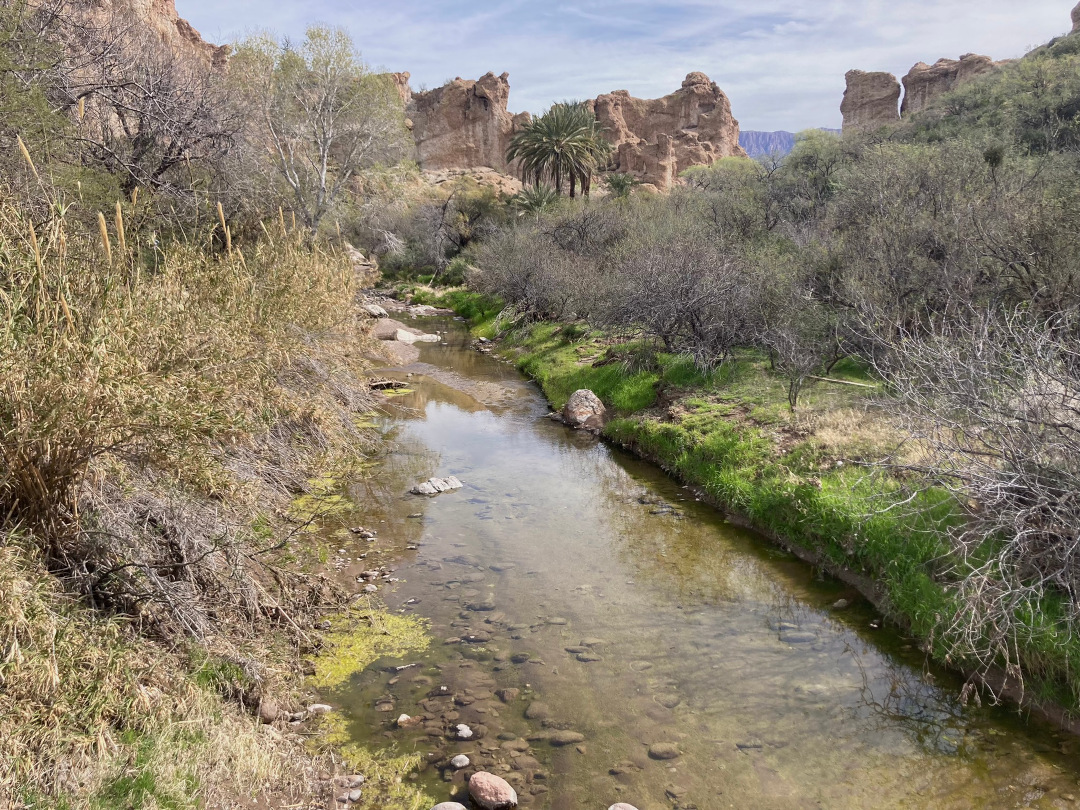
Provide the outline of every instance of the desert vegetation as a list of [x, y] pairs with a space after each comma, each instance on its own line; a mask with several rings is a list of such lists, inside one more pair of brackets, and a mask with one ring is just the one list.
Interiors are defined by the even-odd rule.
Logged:
[[[1080, 694], [1075, 672], [1080, 602], [1076, 582], [1080, 371], [1077, 348], [1080, 199], [1074, 138], [1077, 52], [1074, 34], [949, 95], [892, 130], [842, 137], [819, 131], [805, 133], [784, 160], [727, 159], [685, 173], [682, 186], [666, 196], [642, 195], [619, 178], [605, 200], [536, 203], [466, 253], [471, 288], [506, 307], [482, 328], [507, 335], [525, 369], [539, 378], [558, 405], [574, 386], [594, 387], [623, 416], [608, 427], [609, 436], [641, 448], [762, 525], [888, 581], [893, 612], [919, 631], [940, 657], [981, 673], [1000, 673], [1075, 707]], [[847, 413], [851, 434], [837, 446], [817, 437], [840, 413]], [[775, 517], [780, 493], [799, 504], [799, 527]], [[754, 450], [752, 437], [763, 433], [776, 441], [779, 457]], [[855, 448], [867, 414], [874, 440]]]
[[369, 337], [354, 303], [357, 289], [374, 281], [354, 266], [339, 225], [348, 210], [354, 223], [372, 191], [401, 168], [401, 107], [367, 71], [341, 32], [313, 28], [305, 46], [287, 56], [265, 37], [246, 44], [230, 77], [208, 56], [166, 48], [144, 27], [60, 1], [5, 4], [0, 11], [0, 386], [0, 756], [0, 806], [122, 807], [227, 806], [269, 794], [282, 801], [312, 796], [321, 769], [318, 748], [258, 727], [298, 701], [303, 657], [314, 650], [313, 623], [345, 605], [342, 592], [312, 571], [319, 549], [302, 535], [335, 477], [356, 469], [378, 449], [361, 416], [372, 407], [359, 357]]

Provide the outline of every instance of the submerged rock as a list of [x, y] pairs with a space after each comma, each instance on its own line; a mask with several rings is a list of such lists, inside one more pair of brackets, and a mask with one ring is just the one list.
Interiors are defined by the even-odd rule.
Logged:
[[674, 743], [657, 743], [649, 747], [648, 752], [649, 757], [656, 760], [670, 760], [678, 757], [682, 754]]
[[620, 802], [613, 805], [608, 808], [608, 810], [637, 810], [637, 808], [627, 803]]
[[432, 478], [416, 485], [410, 490], [413, 494], [424, 495], [432, 495], [463, 488], [462, 482], [454, 476], [448, 476], [445, 478]]
[[469, 794], [473, 801], [483, 810], [513, 810], [518, 804], [517, 794], [513, 787], [504, 779], [488, 772], [481, 771], [472, 775], [469, 780], [468, 787]]
[[433, 807], [431, 810], [467, 810], [467, 808], [459, 803], [455, 802], [443, 802]]
[[450, 762], [451, 766], [456, 769], [461, 769], [469, 766], [470, 760], [467, 755], [461, 754], [452, 758]]

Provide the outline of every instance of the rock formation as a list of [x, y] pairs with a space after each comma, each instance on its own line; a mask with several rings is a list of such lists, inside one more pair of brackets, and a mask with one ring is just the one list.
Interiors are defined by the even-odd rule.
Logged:
[[[703, 73], [690, 73], [677, 92], [659, 99], [645, 100], [632, 97], [626, 90], [615, 91], [589, 102], [615, 148], [614, 167], [660, 189], [671, 188], [680, 172], [693, 165], [707, 165], [724, 156], [747, 156], [738, 143], [739, 129], [725, 94]], [[509, 171], [504, 156], [512, 135], [531, 120], [528, 113], [513, 115], [508, 111], [509, 83], [505, 73], [498, 77], [490, 72], [476, 81], [457, 79], [438, 89], [413, 94], [408, 86], [408, 73], [390, 74], [405, 106], [416, 145], [418, 163], [425, 172], [440, 172], [488, 167], [500, 172]]]
[[416, 145], [418, 162], [424, 170], [462, 169], [485, 166], [499, 170], [506, 170], [505, 152], [515, 128], [528, 120], [528, 113], [514, 117], [507, 109], [509, 90], [508, 73], [497, 76], [490, 72], [476, 81], [457, 79], [435, 90], [414, 94], [408, 91], [407, 74], [395, 74], [405, 77], [404, 92], [400, 80], [397, 85], [404, 98], [408, 98], [406, 110]]
[[873, 130], [899, 121], [898, 105], [901, 92], [900, 83], [893, 74], [882, 72], [866, 72], [859, 70], [851, 70], [845, 75], [847, 85], [841, 105], [841, 111], [843, 115], [843, 129]]
[[1071, 16], [1073, 25], [1072, 29], [1072, 33], [1080, 33], [1080, 2], [1072, 9]]
[[916, 63], [902, 80], [905, 92], [900, 114], [916, 113], [925, 108], [932, 100], [957, 86], [994, 70], [997, 65], [993, 60], [986, 56], [974, 54], [967, 54], [960, 57], [960, 61], [949, 59], [940, 59], [932, 66], [922, 62]]
[[615, 146], [615, 168], [620, 172], [633, 174], [645, 183], [650, 183], [663, 190], [671, 187], [680, 172], [694, 165], [708, 165], [723, 157], [747, 155], [739, 145], [739, 125], [732, 115], [729, 99], [704, 73], [696, 72], [688, 75], [677, 92], [659, 99], [647, 100], [634, 98], [624, 89], [600, 96], [590, 103], [599, 121], [606, 129], [606, 136]]
[[206, 42], [195, 28], [178, 14], [174, 0], [94, 0], [90, 2], [78, 4], [78, 10], [84, 13], [97, 25], [118, 24], [126, 27], [135, 21], [141, 22], [147, 30], [153, 33], [167, 49], [179, 54], [196, 56], [218, 66], [225, 65], [230, 50], [228, 46], [217, 46]]

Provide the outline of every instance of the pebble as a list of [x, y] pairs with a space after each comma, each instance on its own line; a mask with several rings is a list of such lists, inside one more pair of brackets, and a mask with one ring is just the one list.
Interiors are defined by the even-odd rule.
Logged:
[[453, 768], [460, 769], [470, 766], [470, 759], [465, 754], [459, 754], [451, 759], [450, 763]]
[[637, 808], [627, 803], [620, 802], [610, 806], [607, 810], [637, 810]]
[[603, 660], [602, 657], [593, 653], [583, 653], [576, 656], [578, 661], [585, 663], [599, 662]]
[[518, 797], [516, 791], [505, 779], [485, 771], [479, 771], [470, 777], [468, 785], [469, 794], [475, 804], [483, 810], [511, 810], [518, 805]]
[[560, 730], [552, 734], [550, 738], [550, 742], [553, 746], [560, 747], [570, 745], [574, 745], [582, 742], [586, 739], [584, 734], [572, 731]]
[[474, 732], [467, 724], [457, 724], [455, 732], [455, 736], [459, 739], [465, 740], [474, 737]]
[[307, 707], [307, 713], [314, 715], [327, 713], [333, 711], [332, 707], [325, 704], [312, 704]]
[[468, 810], [464, 806], [456, 802], [443, 802], [433, 807], [432, 810]]
[[378, 591], [378, 587], [373, 584], [368, 584], [362, 589], [364, 593], [372, 594]]
[[543, 702], [535, 701], [529, 705], [524, 714], [527, 719], [543, 721], [551, 716], [551, 711], [549, 706]]
[[657, 743], [649, 747], [648, 752], [649, 757], [656, 760], [670, 760], [679, 757], [681, 753], [676, 745], [672, 743]]
[[832, 608], [838, 610], [842, 610], [848, 608], [851, 604], [849, 600], [842, 598], [833, 603]]
[[350, 791], [347, 797], [349, 802], [359, 802], [362, 797], [362, 791], [359, 789], [355, 789]]

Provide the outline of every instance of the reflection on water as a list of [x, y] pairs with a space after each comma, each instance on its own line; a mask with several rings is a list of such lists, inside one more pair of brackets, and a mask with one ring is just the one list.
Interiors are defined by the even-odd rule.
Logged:
[[[397, 446], [377, 481], [357, 484], [352, 494], [371, 507], [362, 520], [380, 524], [380, 541], [391, 546], [418, 545], [398, 567], [387, 604], [430, 618], [435, 645], [421, 660], [382, 662], [328, 698], [345, 709], [359, 738], [424, 753], [428, 764], [419, 777], [440, 798], [458, 789], [471, 769], [455, 772], [447, 760], [459, 753], [512, 781], [527, 807], [603, 808], [619, 800], [647, 808], [1072, 807], [1079, 773], [1071, 743], [1044, 728], [1026, 728], [1011, 713], [961, 707], [957, 679], [926, 665], [917, 649], [889, 631], [872, 629], [873, 610], [848, 589], [723, 519], [654, 469], [549, 420], [538, 392], [507, 367], [469, 349], [466, 332], [445, 320], [423, 326], [447, 332], [447, 345], [422, 346], [421, 363], [386, 373], [407, 380], [413, 392], [395, 400], [385, 420]], [[452, 475], [466, 483], [464, 489], [429, 499], [406, 495], [410, 485], [432, 475]], [[418, 725], [398, 730], [392, 720], [402, 713], [422, 719]], [[455, 740], [458, 723], [470, 726], [472, 739]]]

